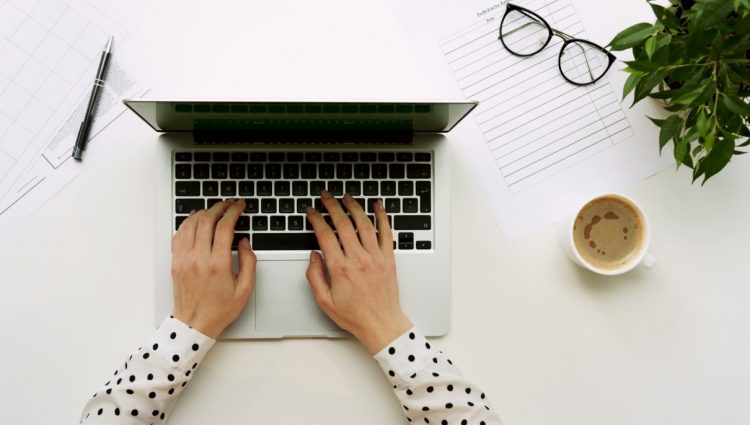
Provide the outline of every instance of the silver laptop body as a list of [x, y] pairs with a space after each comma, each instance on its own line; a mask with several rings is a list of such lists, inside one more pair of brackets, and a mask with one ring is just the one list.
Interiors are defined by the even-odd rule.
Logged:
[[[360, 200], [366, 207], [377, 197], [391, 204], [401, 305], [413, 322], [430, 337], [446, 334], [450, 321], [450, 293], [449, 174], [444, 135], [476, 106], [476, 101], [267, 101], [147, 100], [124, 100], [127, 106], [161, 134], [156, 141], [156, 245], [156, 322], [160, 322], [173, 308], [171, 274], [171, 238], [188, 209], [227, 198], [246, 198], [256, 203], [257, 212], [247, 212], [237, 236], [248, 235], [258, 257], [256, 289], [243, 313], [224, 333], [221, 339], [245, 339], [298, 337], [340, 337], [348, 335], [327, 318], [316, 305], [305, 276], [311, 247], [310, 232], [298, 219], [305, 214], [297, 210], [318, 197], [321, 183], [341, 192], [358, 191]], [[301, 177], [299, 169], [313, 174]]]

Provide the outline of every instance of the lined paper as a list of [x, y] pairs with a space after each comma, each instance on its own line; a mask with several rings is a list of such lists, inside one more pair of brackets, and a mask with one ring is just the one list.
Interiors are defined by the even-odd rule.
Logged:
[[[531, 57], [518, 57], [507, 51], [498, 38], [500, 22], [506, 9], [500, 7], [497, 12], [440, 41], [440, 47], [461, 91], [466, 98], [481, 101], [473, 114], [496, 165], [510, 191], [514, 193], [524, 190], [547, 178], [632, 136], [633, 131], [608, 79], [604, 78], [592, 85], [580, 87], [565, 81], [558, 68], [558, 56], [564, 40], [554, 36], [545, 49]], [[569, 0], [533, 0], [522, 4], [543, 17], [552, 27], [576, 38], [588, 38]], [[596, 68], [607, 64], [595, 63]]]

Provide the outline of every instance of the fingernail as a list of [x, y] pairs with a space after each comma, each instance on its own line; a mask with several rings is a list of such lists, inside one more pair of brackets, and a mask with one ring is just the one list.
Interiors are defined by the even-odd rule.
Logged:
[[316, 263], [317, 261], [317, 255], [315, 255], [315, 251], [311, 251], [310, 256], [310, 262], [312, 263]]
[[347, 192], [347, 193], [344, 194], [344, 198], [348, 200], [351, 200], [352, 198], [351, 194]]
[[309, 207], [306, 210], [306, 212], [307, 214], [311, 214], [315, 212], [315, 209], [311, 207]]
[[324, 190], [322, 191], [321, 192], [321, 197], [327, 199], [333, 198], [330, 192]]
[[380, 210], [384, 210], [384, 207], [381, 199], [378, 199], [375, 204], [376, 208]]
[[189, 214], [189, 218], [190, 217], [194, 215], [196, 211], [195, 210], [191, 210]]

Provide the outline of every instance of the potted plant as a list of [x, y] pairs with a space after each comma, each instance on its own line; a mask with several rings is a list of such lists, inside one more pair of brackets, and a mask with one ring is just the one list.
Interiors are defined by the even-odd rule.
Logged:
[[742, 149], [750, 144], [750, 104], [750, 0], [669, 0], [669, 5], [664, 6], [648, 2], [657, 20], [653, 23], [638, 23], [618, 33], [610, 43], [611, 49], [617, 51], [632, 49], [633, 61], [626, 61], [629, 76], [624, 86], [623, 97], [634, 91], [633, 104], [647, 97], [662, 100], [666, 110], [673, 113], [665, 119], [649, 118], [660, 128], [659, 143], [660, 150], [672, 140], [677, 166], [686, 165], [693, 170], [693, 183], [702, 176], [704, 184], [711, 177], [723, 169], [733, 156], [747, 153]]

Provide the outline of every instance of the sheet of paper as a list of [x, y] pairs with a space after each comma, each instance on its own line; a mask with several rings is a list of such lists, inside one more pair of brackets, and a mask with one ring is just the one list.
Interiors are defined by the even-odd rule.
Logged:
[[[509, 240], [517, 240], [561, 219], [586, 197], [601, 192], [617, 190], [653, 174], [673, 162], [670, 157], [659, 157], [656, 130], [644, 115], [658, 115], [656, 111], [643, 104], [631, 110], [621, 104], [619, 95], [624, 79], [617, 62], [606, 76], [592, 85], [580, 87], [565, 81], [558, 68], [558, 57], [563, 41], [555, 36], [543, 51], [529, 58], [511, 55], [498, 39], [500, 22], [506, 9], [503, 3], [470, 0], [459, 2], [444, 0], [415, 0], [407, 2], [393, 2], [393, 9], [401, 20], [436, 87], [442, 96], [476, 100], [480, 102], [470, 118], [457, 128], [452, 136], [460, 145], [491, 207], [502, 232]], [[554, 28], [577, 38], [590, 38], [571, 0], [521, 0], [514, 3], [537, 12]], [[593, 40], [604, 45], [609, 39]]]
[[[85, 0], [0, 0], [0, 235], [33, 211], [83, 169], [84, 165], [68, 160], [93, 82], [103, 47], [109, 34], [115, 37], [115, 56], [118, 46], [125, 44], [137, 25], [137, 21], [122, 19], [122, 15], [107, 10], [107, 4], [93, 4]], [[119, 101], [124, 97], [136, 97], [145, 91], [128, 74], [124, 67], [112, 60], [103, 94], [97, 109], [91, 136], [95, 136], [126, 109]], [[85, 162], [88, 166], [96, 156], [87, 152], [100, 141], [94, 139], [89, 141]]]

